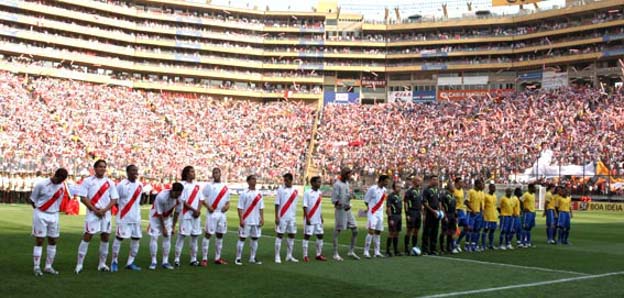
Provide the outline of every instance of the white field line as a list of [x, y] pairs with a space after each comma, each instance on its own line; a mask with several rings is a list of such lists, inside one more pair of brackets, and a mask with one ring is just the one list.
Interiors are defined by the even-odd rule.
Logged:
[[488, 265], [493, 265], [497, 266], [513, 268], [529, 270], [549, 272], [558, 273], [564, 273], [574, 275], [586, 276], [590, 274], [588, 274], [579, 272], [563, 270], [552, 269], [540, 267], [526, 266], [501, 263], [482, 261], [469, 259], [459, 258], [446, 257], [442, 256], [430, 256], [428, 257], [454, 261]]
[[423, 298], [431, 298], [448, 297], [466, 295], [477, 294], [514, 289], [523, 288], [536, 287], [550, 285], [560, 283], [565, 283], [574, 281], [594, 279], [618, 275], [623, 275], [624, 271], [620, 271], [618, 272], [613, 272], [601, 274], [581, 276], [561, 279], [538, 282], [521, 284], [506, 286], [464, 291], [452, 292], [432, 295], [426, 296], [420, 296]]

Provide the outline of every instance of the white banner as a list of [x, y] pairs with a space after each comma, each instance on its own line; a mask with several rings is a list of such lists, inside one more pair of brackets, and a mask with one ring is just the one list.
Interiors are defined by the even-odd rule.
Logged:
[[438, 86], [457, 86], [462, 85], [462, 77], [438, 77], [438, 83], [437, 81]]
[[554, 89], [562, 87], [567, 87], [568, 85], [568, 73], [566, 72], [556, 73], [558, 72], [547, 71], [549, 72], [543, 72], [542, 85], [542, 89]]
[[463, 77], [463, 84], [466, 85], [487, 85], [489, 82], [489, 76], [465, 76], [467, 77]]
[[393, 91], [388, 93], [388, 102], [392, 103], [395, 102], [410, 102], [412, 101], [413, 93], [412, 91]]
[[348, 102], [349, 100], [349, 98], [348, 93], [336, 93], [335, 101], [338, 102]]

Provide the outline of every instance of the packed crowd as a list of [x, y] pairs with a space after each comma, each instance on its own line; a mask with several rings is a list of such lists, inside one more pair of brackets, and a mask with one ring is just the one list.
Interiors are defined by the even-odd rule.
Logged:
[[315, 108], [292, 102], [259, 103], [250, 101], [216, 100], [210, 97], [136, 91], [125, 88], [46, 78], [26, 78], [7, 73], [0, 73], [0, 81], [2, 114], [0, 118], [0, 147], [2, 151], [2, 171], [37, 170], [48, 172], [61, 165], [79, 174], [88, 167], [94, 157], [106, 158], [115, 170], [123, 169], [128, 163], [140, 164], [145, 176], [159, 178], [176, 176], [179, 168], [191, 163], [203, 170], [219, 164], [224, 170], [224, 178], [237, 179], [251, 172], [263, 173], [262, 179], [272, 179], [287, 171], [302, 172], [315, 114]]
[[555, 152], [553, 160], [562, 165], [574, 164], [581, 165], [601, 160], [621, 174], [624, 163], [624, 151], [620, 143], [624, 126], [624, 92], [620, 91], [608, 96], [600, 90], [581, 88], [569, 88], [548, 91], [524, 92], [503, 97], [469, 98], [463, 101], [441, 100], [432, 104], [393, 103], [370, 105], [328, 105], [324, 108], [318, 134], [317, 154], [313, 160], [318, 168], [327, 170], [328, 177], [337, 173], [341, 164], [356, 165], [362, 173], [371, 175], [387, 173], [403, 176], [435, 172], [471, 177], [478, 175], [495, 178], [499, 182], [513, 181], [512, 175], [531, 167], [546, 146]]

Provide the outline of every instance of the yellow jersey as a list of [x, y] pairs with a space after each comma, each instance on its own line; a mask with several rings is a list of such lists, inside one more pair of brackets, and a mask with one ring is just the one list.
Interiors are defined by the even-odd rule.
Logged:
[[522, 196], [523, 208], [525, 211], [530, 212], [535, 212], [535, 194], [532, 194], [528, 192], [525, 192]]
[[512, 216], [514, 211], [514, 203], [515, 205], [513, 198], [510, 198], [506, 196], [503, 196], [500, 201], [500, 211], [501, 216]]
[[468, 193], [468, 202], [473, 213], [474, 212], [479, 213], [483, 211], [484, 205], [484, 197], [485, 193], [482, 191], [478, 191], [474, 189], [470, 189]]
[[484, 221], [489, 222], [495, 222], [497, 221], [496, 200], [496, 196], [493, 194], [485, 194], [484, 197]]
[[554, 210], [557, 200], [558, 195], [557, 194], [553, 195], [549, 190], [545, 195], [546, 207], [547, 210]]
[[512, 199], [512, 208], [513, 212], [512, 215], [515, 216], [520, 216], [520, 203], [519, 199], [515, 196], [512, 196], [511, 201]]
[[465, 201], [464, 194], [464, 190], [462, 189], [455, 189], [453, 193], [453, 195], [456, 201], [456, 209], [459, 210], [466, 210], [466, 206], [464, 204], [464, 199]]
[[561, 212], [570, 212], [571, 208], [571, 197], [559, 197], [558, 201], [557, 202], [558, 211]]

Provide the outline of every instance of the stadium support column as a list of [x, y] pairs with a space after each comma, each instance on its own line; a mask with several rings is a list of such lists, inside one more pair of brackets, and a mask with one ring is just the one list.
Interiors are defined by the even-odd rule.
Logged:
[[592, 79], [593, 87], [595, 88], [599, 88], [600, 86], [600, 81], [598, 77], [597, 71], [597, 67], [596, 62], [592, 62], [592, 68], [593, 72]]

